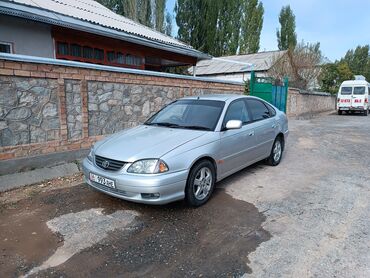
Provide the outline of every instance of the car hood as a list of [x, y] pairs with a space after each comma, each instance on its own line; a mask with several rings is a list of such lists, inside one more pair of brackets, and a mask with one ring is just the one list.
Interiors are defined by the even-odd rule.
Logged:
[[178, 147], [200, 137], [209, 131], [203, 131], [184, 129], [160, 127], [142, 125], [134, 128], [122, 131], [109, 137], [99, 144], [96, 145], [95, 154], [101, 156], [120, 161], [133, 162], [140, 159], [151, 158], [159, 158]]

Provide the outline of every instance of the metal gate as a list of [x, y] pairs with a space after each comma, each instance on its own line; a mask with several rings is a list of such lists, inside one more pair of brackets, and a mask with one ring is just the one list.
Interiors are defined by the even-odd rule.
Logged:
[[287, 99], [288, 89], [288, 79], [289, 78], [285, 77], [282, 82], [277, 81], [272, 78], [268, 77], [256, 77], [254, 71], [251, 72], [250, 89], [250, 95], [258, 97], [270, 103], [276, 107], [281, 111], [286, 112]]

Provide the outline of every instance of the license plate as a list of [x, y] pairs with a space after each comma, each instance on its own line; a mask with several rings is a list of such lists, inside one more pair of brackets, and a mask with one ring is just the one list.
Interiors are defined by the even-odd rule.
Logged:
[[115, 188], [115, 181], [98, 175], [91, 173], [90, 174], [90, 180], [100, 184], [111, 188]]

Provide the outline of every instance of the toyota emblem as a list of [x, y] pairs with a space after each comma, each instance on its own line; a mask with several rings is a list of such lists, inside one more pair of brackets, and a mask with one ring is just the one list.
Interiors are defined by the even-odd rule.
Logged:
[[109, 167], [109, 161], [105, 160], [102, 162], [102, 167], [107, 168]]

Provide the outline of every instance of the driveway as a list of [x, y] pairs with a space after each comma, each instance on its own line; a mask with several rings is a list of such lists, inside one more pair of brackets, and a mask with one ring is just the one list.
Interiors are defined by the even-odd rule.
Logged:
[[206, 205], [196, 209], [188, 208], [181, 202], [159, 207], [142, 205], [125, 202], [94, 191], [82, 184], [80, 175], [0, 194], [0, 267], [3, 277], [26, 275], [33, 277], [70, 277], [83, 276], [106, 277], [120, 276], [127, 277], [306, 277], [370, 277], [370, 117], [325, 115], [311, 120], [290, 120], [290, 135], [282, 162], [278, 167], [270, 167], [260, 163], [247, 168], [219, 183], [214, 195]]

